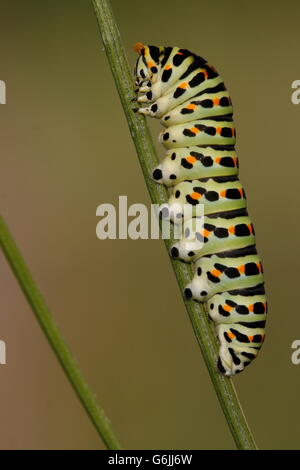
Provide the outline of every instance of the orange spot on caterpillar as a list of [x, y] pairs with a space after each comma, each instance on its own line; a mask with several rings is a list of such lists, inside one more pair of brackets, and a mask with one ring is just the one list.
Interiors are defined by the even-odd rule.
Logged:
[[247, 226], [251, 234], [253, 233], [253, 229], [252, 224], [248, 224]]
[[249, 342], [253, 342], [254, 337], [252, 336], [248, 336], [248, 339], [251, 341]]
[[224, 190], [220, 192], [220, 196], [222, 197], [226, 197], [226, 190]]
[[235, 337], [235, 335], [231, 332], [229, 332], [231, 331], [227, 332], [227, 334], [230, 339], [234, 339]]
[[217, 157], [213, 160], [215, 160], [215, 163], [219, 164], [221, 160], [221, 157]]
[[181, 52], [177, 52], [178, 55], [185, 55]]
[[262, 270], [262, 268], [261, 263], [256, 263], [257, 267], [260, 273]]
[[207, 238], [209, 237], [211, 232], [206, 229], [204, 229], [203, 233], [204, 237], [208, 237]]
[[148, 68], [150, 68], [150, 69], [155, 66], [154, 62], [150, 61], [148, 62], [147, 63]]
[[241, 188], [237, 189], [239, 190], [241, 197], [242, 199], [243, 197], [243, 189]]
[[192, 199], [197, 200], [201, 198], [202, 197], [200, 193], [194, 192], [192, 193], [190, 194], [192, 195], [190, 195]]
[[251, 312], [253, 312], [254, 307], [253, 304], [251, 304], [248, 306], [248, 310]]
[[184, 82], [180, 84], [179, 87], [179, 88], [186, 89], [188, 87], [188, 83], [186, 82]]
[[226, 304], [222, 306], [223, 310], [228, 311], [226, 312], [230, 312], [232, 309], [233, 308], [228, 305]]
[[167, 70], [169, 70], [173, 67], [169, 64], [167, 64], [164, 69]]
[[216, 269], [215, 269], [211, 271], [211, 274], [216, 277], [219, 277], [221, 275], [221, 271], [220, 271]]
[[245, 273], [245, 265], [242, 265], [238, 267], [238, 269], [241, 274]]
[[186, 161], [187, 161], [192, 164], [194, 164], [197, 160], [196, 158], [192, 156], [188, 156], [187, 158], [186, 156]]
[[219, 105], [220, 101], [220, 99], [218, 98], [214, 98], [213, 100], [214, 106], [215, 106]]
[[133, 50], [138, 53], [141, 53], [145, 48], [146, 47], [142, 44], [144, 43], [138, 42], [133, 46]]
[[190, 109], [193, 110], [197, 108], [197, 106], [196, 105], [191, 103], [192, 104], [187, 105], [186, 108], [186, 109]]
[[235, 135], [235, 128], [233, 128], [231, 129], [232, 135], [233, 138]]
[[221, 133], [222, 128], [221, 127], [217, 127], [216, 129], [216, 133], [220, 135]]
[[228, 228], [228, 232], [232, 234], [236, 233], [235, 232], [235, 226], [231, 226]]
[[200, 130], [198, 128], [194, 127], [190, 129], [192, 132], [196, 134], [200, 132]]

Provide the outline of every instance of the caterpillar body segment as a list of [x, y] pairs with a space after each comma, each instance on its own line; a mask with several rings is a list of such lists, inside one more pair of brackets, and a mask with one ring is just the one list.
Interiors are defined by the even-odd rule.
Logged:
[[[168, 202], [161, 210], [162, 217], [171, 220], [176, 226], [183, 225], [183, 236], [172, 246], [171, 255], [175, 258], [194, 264], [194, 276], [183, 292], [188, 299], [204, 303], [210, 319], [214, 322], [217, 337], [220, 345], [217, 366], [221, 374], [231, 376], [242, 371], [257, 356], [265, 337], [265, 325], [267, 310], [262, 264], [256, 250], [254, 229], [246, 209], [246, 198], [244, 189], [238, 178], [238, 160], [235, 149], [236, 136], [231, 99], [222, 79], [214, 67], [208, 64], [206, 60], [186, 49], [176, 47], [150, 46], [139, 43], [134, 47], [139, 54], [135, 69], [135, 81], [137, 88], [137, 101], [140, 106], [138, 113], [159, 119], [164, 128], [159, 136], [159, 140], [167, 150], [164, 158], [151, 174], [156, 182], [169, 187], [172, 191]], [[200, 205], [205, 212], [199, 216]]]
[[180, 105], [176, 107], [161, 117], [160, 121], [163, 126], [168, 127], [178, 124], [200, 119], [205, 119], [217, 117], [226, 114], [230, 115], [233, 111], [229, 95], [226, 90], [213, 93], [206, 93], [196, 98], [192, 98]]
[[235, 144], [235, 131], [233, 123], [231, 119], [226, 120], [215, 117], [214, 119], [206, 119], [195, 121], [190, 121], [187, 123], [174, 125], [161, 132], [159, 136], [159, 140], [167, 149], [186, 147], [197, 145], [221, 145], [226, 146]]
[[244, 190], [239, 180], [234, 176], [224, 177], [226, 176], [197, 180], [184, 180], [174, 187], [173, 192], [168, 201], [169, 210], [169, 214], [162, 217], [171, 219], [175, 223], [181, 223], [185, 210], [190, 208], [187, 205], [191, 205], [191, 215], [196, 217], [199, 204], [204, 205], [204, 213], [207, 215], [224, 211], [237, 210], [246, 208], [246, 199]]
[[[219, 254], [198, 258], [195, 264], [195, 271], [194, 276], [190, 284], [186, 287], [185, 294], [187, 298], [192, 298], [201, 302], [207, 302], [214, 294], [233, 290], [236, 286], [238, 281], [239, 289], [250, 288], [254, 285], [258, 285], [263, 282], [262, 267], [258, 256], [254, 247], [254, 250], [240, 250], [241, 256], [229, 258], [225, 258]], [[248, 252], [250, 254], [243, 254]]]
[[254, 228], [246, 211], [236, 211], [237, 215], [233, 218], [227, 218], [222, 217], [222, 213], [217, 218], [212, 218], [206, 215], [203, 217], [194, 217], [184, 222], [184, 232], [180, 240], [172, 246], [171, 252], [172, 256], [187, 262], [193, 262], [202, 256], [220, 253], [230, 250], [235, 250], [251, 246], [255, 244]]
[[200, 174], [202, 178], [224, 176], [236, 176], [238, 173], [238, 159], [234, 149], [227, 150], [215, 149], [211, 146], [205, 147], [192, 146], [181, 148], [171, 149], [167, 152], [165, 157], [157, 168], [154, 169], [152, 176], [154, 180], [167, 186], [172, 186], [185, 180], [192, 180], [197, 178]]

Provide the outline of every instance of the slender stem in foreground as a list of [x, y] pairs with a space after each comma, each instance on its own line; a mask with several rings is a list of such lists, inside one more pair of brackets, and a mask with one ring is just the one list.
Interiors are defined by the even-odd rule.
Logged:
[[72, 386], [99, 434], [109, 449], [119, 449], [120, 447], [111, 427], [110, 423], [101, 407], [98, 404], [94, 395], [89, 388], [82, 375], [76, 363], [64, 341], [32, 277], [17, 247], [11, 234], [2, 217], [0, 215], [0, 244], [5, 256], [13, 271], [38, 321]]
[[[159, 205], [168, 201], [167, 189], [162, 185], [157, 184], [150, 179], [151, 171], [159, 163], [145, 119], [140, 114], [134, 114], [131, 100], [135, 97], [133, 86], [133, 82], [128, 63], [121, 41], [120, 35], [110, 4], [109, 0], [92, 0], [106, 52], [116, 85], [128, 123], [152, 202]], [[198, 303], [184, 300], [185, 305], [212, 381], [221, 406], [238, 449], [257, 449], [255, 442], [248, 425], [231, 380], [221, 375], [217, 371], [216, 365], [218, 354], [218, 345], [203, 307]], [[181, 292], [183, 292], [185, 285], [189, 283], [192, 275], [191, 266], [172, 259], [172, 264]], [[173, 243], [172, 240], [165, 240], [168, 251]]]

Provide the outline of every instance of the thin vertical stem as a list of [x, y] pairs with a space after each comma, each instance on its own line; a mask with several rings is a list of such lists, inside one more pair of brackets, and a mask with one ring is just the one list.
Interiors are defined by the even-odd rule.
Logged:
[[[133, 113], [131, 100], [135, 97], [133, 86], [133, 82], [128, 63], [121, 41], [120, 34], [110, 4], [109, 0], [92, 0], [100, 31], [108, 59], [132, 137], [144, 175], [146, 183], [152, 202], [159, 205], [168, 201], [168, 196], [166, 188], [153, 182], [150, 176], [152, 169], [158, 165], [158, 160], [148, 128], [144, 118], [140, 115]], [[197, 303], [184, 300], [186, 308], [218, 398], [229, 427], [238, 449], [257, 449], [255, 442], [246, 420], [231, 379], [218, 374], [216, 367], [218, 352], [218, 347], [215, 336], [211, 328], [206, 314], [203, 307]], [[190, 265], [171, 260], [172, 264], [181, 292], [191, 279], [192, 273]], [[168, 251], [173, 243], [172, 240], [165, 240]]]
[[91, 391], [81, 373], [49, 311], [49, 310], [20, 253], [9, 230], [2, 217], [0, 215], [0, 244], [4, 254], [14, 273], [16, 278], [28, 301], [47, 339], [58, 359], [66, 375], [100, 436], [109, 449], [119, 449], [120, 445], [103, 410], [97, 402], [95, 396]]

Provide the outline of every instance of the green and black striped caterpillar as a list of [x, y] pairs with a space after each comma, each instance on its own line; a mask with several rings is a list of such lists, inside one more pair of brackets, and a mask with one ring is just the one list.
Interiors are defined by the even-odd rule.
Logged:
[[[160, 133], [159, 140], [167, 149], [166, 156], [153, 172], [153, 179], [173, 189], [167, 205], [162, 209], [162, 214], [176, 223], [182, 223], [185, 205], [190, 205], [192, 210], [189, 218], [184, 220], [184, 236], [171, 249], [171, 256], [194, 264], [194, 276], [191, 282], [185, 289], [185, 297], [205, 304], [209, 316], [214, 321], [220, 345], [217, 367], [221, 373], [230, 376], [242, 371], [257, 355], [264, 340], [267, 308], [264, 286], [262, 265], [255, 246], [254, 230], [246, 209], [245, 192], [238, 178], [238, 161], [234, 147], [236, 139], [231, 100], [220, 75], [206, 60], [183, 48], [149, 46], [138, 43], [133, 47], [139, 55], [135, 69], [135, 81], [137, 88], [137, 101], [141, 106], [137, 112], [159, 119], [165, 129]], [[197, 227], [197, 207], [202, 203], [204, 207], [201, 229]], [[200, 249], [191, 249], [191, 241], [201, 243]]]

